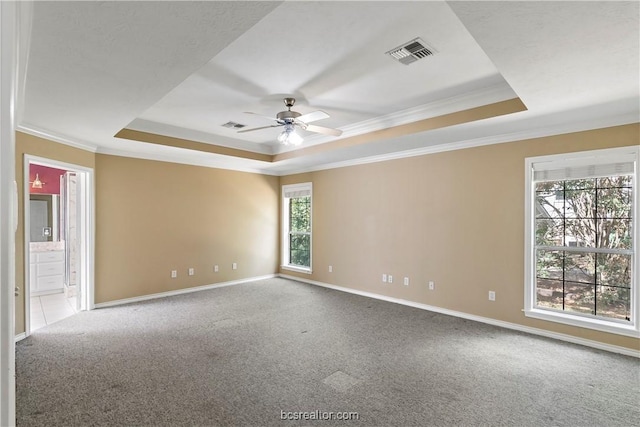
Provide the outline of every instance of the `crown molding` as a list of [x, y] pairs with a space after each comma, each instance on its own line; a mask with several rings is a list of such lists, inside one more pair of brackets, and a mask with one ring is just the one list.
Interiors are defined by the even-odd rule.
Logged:
[[221, 135], [213, 134], [198, 130], [185, 128], [144, 119], [137, 118], [128, 125], [125, 129], [161, 135], [174, 138], [215, 145], [232, 149], [243, 150], [261, 154], [271, 155], [274, 154], [272, 148], [265, 144], [250, 142]]
[[[632, 113], [624, 115], [576, 123], [553, 126], [470, 139], [449, 143], [442, 143], [435, 145], [402, 151], [324, 164], [312, 167], [306, 167], [288, 170], [280, 173], [281, 176], [353, 166], [432, 154], [444, 152], [505, 143], [530, 139], [564, 134], [639, 123], [639, 118], [637, 114]], [[414, 134], [402, 139], [419, 137], [423, 134]]]
[[[246, 164], [251, 162], [245, 159], [239, 160], [235, 157], [199, 152], [195, 155], [189, 150], [168, 147], [169, 152], [142, 152], [104, 147], [99, 147], [84, 143], [27, 125], [21, 125], [15, 130], [94, 153], [109, 155], [206, 167], [275, 176], [281, 176], [353, 166], [458, 150], [488, 145], [505, 143], [529, 139], [638, 123], [640, 119], [635, 112], [623, 115], [598, 119], [564, 124], [463, 140], [396, 152], [322, 164], [315, 166], [292, 167], [291, 169], [279, 168], [277, 163], [264, 167], [259, 166], [251, 167]], [[419, 133], [399, 138], [402, 140], [411, 140], [417, 138], [424, 138], [425, 133]]]
[[97, 146], [76, 140], [67, 136], [63, 136], [47, 130], [28, 124], [21, 124], [16, 127], [16, 131], [52, 141], [86, 151], [96, 153], [98, 149]]
[[27, 124], [23, 124], [16, 127], [16, 131], [20, 132], [79, 149], [97, 154], [103, 154], [147, 160], [159, 161], [214, 168], [238, 171], [243, 172], [277, 176], [277, 173], [257, 167], [249, 167], [240, 164], [235, 157], [211, 154], [207, 153], [197, 152], [197, 157], [188, 154], [191, 150], [187, 150], [170, 147], [171, 153], [164, 153], [156, 152], [152, 153], [102, 147], [77, 141], [77, 140], [46, 130]]
[[161, 153], [157, 152], [151, 153], [101, 147], [95, 153], [100, 154], [146, 160], [157, 161], [205, 167], [266, 175], [277, 176], [280, 174], [257, 167], [249, 167], [241, 164], [249, 161], [245, 159], [237, 160], [239, 158], [210, 153], [195, 152], [197, 156], [186, 154], [193, 151], [174, 147], [170, 147], [172, 152]]

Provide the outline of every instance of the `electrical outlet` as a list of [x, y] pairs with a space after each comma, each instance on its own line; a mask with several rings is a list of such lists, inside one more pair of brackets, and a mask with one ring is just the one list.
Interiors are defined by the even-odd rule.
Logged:
[[219, 266], [217, 265], [215, 265], [213, 269], [215, 271], [213, 272], [218, 272], [219, 270]]
[[433, 290], [435, 289], [435, 285], [433, 281], [429, 281], [428, 285], [429, 289], [429, 290]]
[[388, 283], [393, 283], [393, 277], [392, 275], [388, 275]]
[[177, 270], [172, 270], [171, 273], [171, 278], [177, 278]]
[[488, 298], [490, 301], [494, 301], [496, 300], [496, 296], [495, 291], [489, 291], [488, 294]]
[[235, 263], [232, 263], [232, 269], [235, 270], [237, 269], [237, 263], [233, 262]]
[[382, 274], [382, 282], [387, 283], [387, 274]]
[[331, 265], [328, 266], [328, 271], [331, 273], [333, 270]]
[[409, 279], [408, 277], [404, 277], [404, 279], [403, 283], [405, 286], [409, 286]]
[[189, 268], [188, 273], [189, 276], [193, 276], [195, 273], [195, 272], [194, 268]]

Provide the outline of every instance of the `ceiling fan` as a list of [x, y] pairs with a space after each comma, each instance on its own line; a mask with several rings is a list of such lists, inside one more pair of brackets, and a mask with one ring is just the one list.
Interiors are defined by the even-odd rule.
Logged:
[[[283, 131], [278, 137], [278, 141], [286, 145], [299, 145], [303, 141], [302, 137], [295, 132], [296, 126], [308, 131], [327, 135], [338, 136], [342, 134], [341, 130], [309, 124], [309, 123], [330, 117], [326, 112], [319, 110], [309, 113], [303, 115], [298, 112], [291, 110], [295, 103], [295, 98], [284, 98], [284, 103], [288, 110], [277, 113], [275, 120], [276, 124], [251, 129], [241, 130], [237, 133], [249, 132], [274, 127], [284, 127]], [[272, 120], [275, 119], [250, 112], [246, 114], [252, 114]]]

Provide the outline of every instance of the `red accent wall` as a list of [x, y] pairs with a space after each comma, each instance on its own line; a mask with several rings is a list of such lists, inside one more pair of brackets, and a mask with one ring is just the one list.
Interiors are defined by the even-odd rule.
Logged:
[[[35, 194], [60, 195], [60, 176], [64, 174], [67, 171], [35, 164], [31, 164], [29, 167], [29, 182], [30, 194]], [[37, 173], [41, 182], [42, 181], [43, 185], [41, 189], [33, 188], [31, 184], [34, 180]]]

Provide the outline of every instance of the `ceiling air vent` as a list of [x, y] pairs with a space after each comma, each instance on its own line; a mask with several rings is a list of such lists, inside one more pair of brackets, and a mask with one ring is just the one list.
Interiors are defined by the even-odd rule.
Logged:
[[435, 50], [429, 47], [424, 41], [419, 38], [416, 38], [396, 48], [385, 53], [403, 64], [408, 65], [420, 59], [425, 58], [434, 54]]
[[222, 125], [223, 127], [236, 129], [240, 129], [245, 127], [248, 125], [241, 124], [231, 121], [228, 122]]

